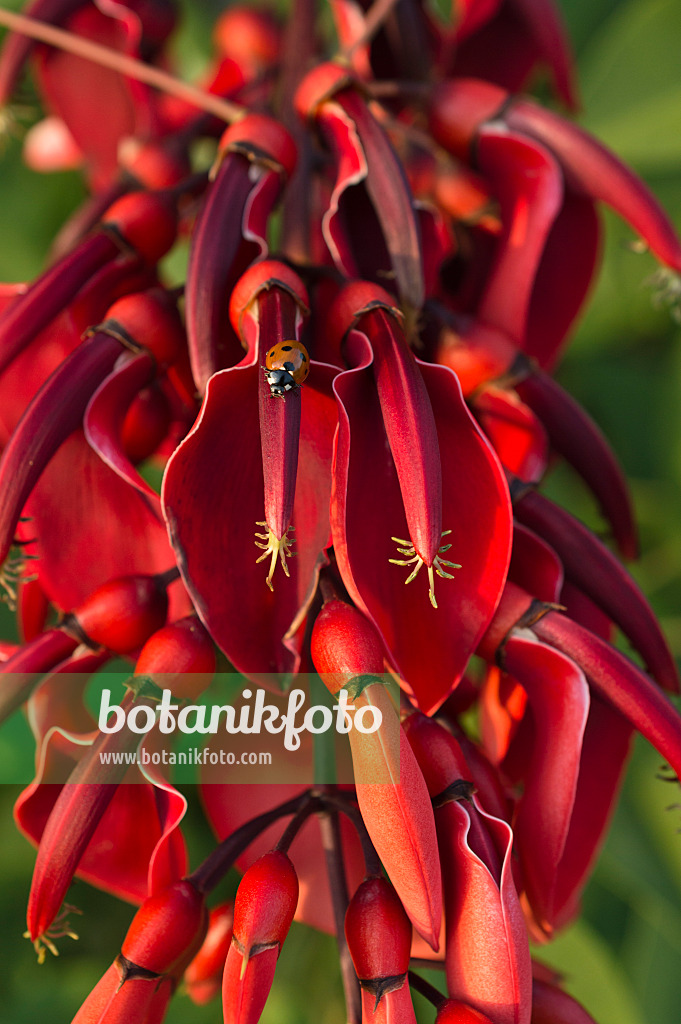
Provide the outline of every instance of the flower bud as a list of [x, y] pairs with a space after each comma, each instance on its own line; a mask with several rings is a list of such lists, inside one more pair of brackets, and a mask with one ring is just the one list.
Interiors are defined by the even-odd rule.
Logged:
[[102, 219], [102, 226], [114, 228], [133, 250], [148, 263], [154, 264], [170, 249], [175, 240], [177, 229], [177, 213], [172, 203], [168, 198], [158, 194], [143, 192], [132, 192], [115, 201], [109, 208]]
[[169, 977], [160, 980], [156, 977], [138, 977], [127, 975], [124, 967], [117, 961], [112, 964], [86, 999], [74, 1018], [72, 1024], [160, 1024], [164, 1017], [173, 989], [173, 982]]
[[449, 999], [441, 1004], [436, 1015], [435, 1024], [492, 1024], [490, 1018], [468, 1005], [457, 1000]]
[[[165, 587], [157, 576], [134, 575], [111, 580], [99, 587], [70, 617], [74, 621], [76, 630], [84, 634], [90, 642], [107, 648], [119, 654], [126, 654], [140, 647], [153, 633], [164, 625], [167, 616], [168, 600]], [[68, 619], [64, 627], [68, 629]]]
[[149, 352], [161, 368], [175, 362], [185, 345], [185, 338], [181, 320], [175, 302], [161, 289], [126, 295], [116, 301], [107, 311], [104, 323], [93, 330], [106, 329], [113, 333], [118, 328], [122, 335]]
[[166, 437], [172, 420], [172, 413], [169, 402], [164, 392], [158, 387], [153, 386], [144, 389], [138, 393], [128, 408], [121, 428], [120, 437], [124, 453], [133, 464], [142, 462], [154, 453]]
[[222, 974], [231, 943], [233, 930], [234, 906], [232, 900], [210, 909], [208, 930], [203, 943], [198, 952], [187, 968], [184, 975], [184, 984], [191, 999], [198, 1005], [206, 1004], [219, 991]]
[[381, 877], [373, 877], [364, 881], [356, 891], [347, 909], [345, 921], [345, 935], [362, 991], [363, 1022], [377, 1019], [377, 1010], [384, 999], [385, 1018], [401, 1022], [415, 1020], [407, 980], [412, 936], [411, 925], [397, 894], [388, 881]]
[[145, 644], [136, 663], [135, 676], [149, 676], [162, 689], [170, 689], [178, 699], [195, 699], [207, 686], [215, 671], [216, 659], [213, 642], [205, 628], [195, 616], [189, 616], [164, 627], [153, 634]]
[[358, 675], [381, 675], [384, 671], [384, 645], [372, 624], [362, 613], [344, 601], [335, 599], [325, 603], [316, 619], [311, 640], [312, 657], [316, 668], [325, 684], [332, 694], [336, 694], [348, 681], [350, 677]]
[[188, 880], [182, 879], [144, 901], [134, 917], [121, 948], [121, 955], [133, 965], [159, 975], [172, 974], [184, 965], [203, 940], [208, 922], [208, 914], [203, 897]]
[[298, 898], [298, 880], [291, 861], [284, 852], [273, 850], [263, 856], [248, 869], [241, 882], [235, 900], [233, 937], [225, 965], [223, 980], [223, 1011], [225, 1024], [257, 1024], [270, 991], [281, 946], [287, 934], [296, 909]]

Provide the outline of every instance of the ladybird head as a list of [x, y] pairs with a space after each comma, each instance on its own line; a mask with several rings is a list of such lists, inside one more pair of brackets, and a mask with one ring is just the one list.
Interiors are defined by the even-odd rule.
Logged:
[[288, 370], [283, 368], [269, 369], [265, 368], [265, 373], [268, 384], [270, 388], [270, 393], [272, 397], [285, 397], [286, 392], [293, 390], [297, 387], [296, 381], [292, 375]]

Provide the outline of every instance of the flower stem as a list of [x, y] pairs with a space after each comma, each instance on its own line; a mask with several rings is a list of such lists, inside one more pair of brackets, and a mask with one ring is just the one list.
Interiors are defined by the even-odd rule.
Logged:
[[188, 881], [200, 892], [205, 893], [210, 892], [222, 879], [232, 866], [235, 860], [260, 833], [271, 824], [280, 818], [292, 814], [297, 814], [310, 799], [310, 790], [307, 790], [298, 796], [285, 802], [247, 822], [223, 840], [202, 864], [188, 877]]
[[446, 1001], [446, 997], [440, 991], [419, 975], [415, 974], [411, 969], [408, 973], [409, 985], [422, 995], [438, 1009], [442, 1003]]
[[336, 927], [336, 934], [342, 981], [345, 999], [347, 1024], [361, 1024], [361, 1002], [359, 985], [345, 937], [344, 927], [345, 915], [349, 901], [349, 897], [343, 859], [340, 827], [337, 809], [321, 813], [318, 817], [325, 856], [333, 910]]

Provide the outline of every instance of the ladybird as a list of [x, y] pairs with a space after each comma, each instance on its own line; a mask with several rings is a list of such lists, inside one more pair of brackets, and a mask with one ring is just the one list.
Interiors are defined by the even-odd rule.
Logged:
[[284, 397], [285, 393], [301, 386], [309, 374], [309, 355], [304, 345], [295, 339], [283, 341], [273, 346], [266, 355], [265, 375], [270, 388], [270, 392], [273, 397]]

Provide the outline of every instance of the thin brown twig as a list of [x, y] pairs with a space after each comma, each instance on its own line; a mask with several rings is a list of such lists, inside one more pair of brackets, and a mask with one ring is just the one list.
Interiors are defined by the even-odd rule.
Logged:
[[367, 12], [364, 21], [364, 31], [351, 45], [343, 50], [343, 56], [349, 61], [357, 50], [371, 41], [376, 33], [382, 26], [399, 1], [400, 0], [375, 0]]
[[181, 99], [230, 123], [244, 116], [247, 111], [239, 105], [206, 92], [157, 68], [88, 39], [34, 18], [12, 12], [0, 7], [0, 23], [11, 30], [116, 71], [125, 76], [142, 82]]
[[360, 1024], [362, 1014], [360, 990], [344, 932], [344, 921], [349, 899], [342, 850], [341, 830], [337, 810], [330, 810], [320, 813], [318, 817], [325, 856], [336, 929], [336, 935], [346, 1007], [347, 1024]]

